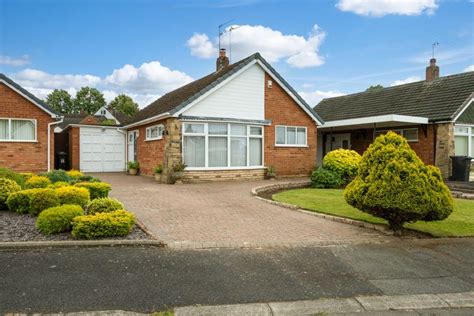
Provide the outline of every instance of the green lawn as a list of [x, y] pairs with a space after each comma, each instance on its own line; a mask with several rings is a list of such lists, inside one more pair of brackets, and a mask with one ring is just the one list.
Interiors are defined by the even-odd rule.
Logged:
[[[291, 204], [296, 205], [304, 209], [322, 213], [354, 219], [376, 224], [387, 224], [385, 220], [371, 216], [352, 207], [346, 203], [343, 197], [343, 190], [337, 189], [319, 189], [308, 188], [285, 191], [272, 196], [274, 200]], [[428, 233], [436, 237], [461, 237], [474, 236], [474, 201], [458, 199], [455, 199], [455, 210], [448, 218], [442, 221], [432, 222], [425, 222], [421, 221], [404, 225], [408, 228]]]

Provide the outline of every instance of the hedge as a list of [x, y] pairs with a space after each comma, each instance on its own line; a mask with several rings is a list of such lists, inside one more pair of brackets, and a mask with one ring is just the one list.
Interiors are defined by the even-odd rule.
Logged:
[[42, 233], [47, 235], [69, 231], [71, 230], [72, 226], [72, 222], [75, 217], [83, 215], [83, 210], [81, 206], [77, 205], [70, 205], [66, 204], [60, 206], [49, 208], [41, 212], [38, 217], [36, 222], [36, 226]]
[[59, 198], [60, 204], [72, 204], [79, 205], [84, 208], [89, 204], [90, 200], [90, 194], [88, 190], [84, 188], [77, 187], [71, 186], [61, 187], [55, 190], [55, 191]]
[[52, 184], [48, 177], [42, 176], [33, 176], [27, 180], [25, 186], [27, 189], [42, 188], [46, 188], [50, 185]]
[[110, 212], [118, 210], [123, 210], [124, 206], [121, 202], [116, 199], [108, 198], [97, 198], [99, 199], [92, 200], [89, 204], [87, 208], [87, 214], [92, 215], [97, 213]]
[[11, 194], [21, 190], [21, 187], [13, 180], [5, 178], [0, 178], [0, 210], [5, 210], [7, 207], [6, 202], [8, 198]]
[[312, 187], [317, 188], [339, 188], [345, 184], [345, 182], [339, 173], [323, 168], [319, 168], [313, 172], [310, 179]]
[[28, 190], [23, 190], [10, 194], [6, 202], [7, 206], [8, 206], [9, 210], [13, 211], [19, 214], [26, 214], [30, 212], [30, 202], [33, 192], [40, 189], [26, 189]]
[[90, 196], [91, 200], [108, 197], [109, 192], [111, 191], [111, 187], [110, 184], [103, 182], [82, 182], [75, 184], [76, 187], [80, 187], [88, 189], [90, 193]]
[[7, 168], [1, 168], [0, 166], [0, 178], [6, 178], [15, 181], [20, 187], [24, 188], [25, 184], [25, 179], [22, 175]]
[[91, 239], [108, 237], [125, 236], [129, 234], [135, 222], [135, 218], [133, 214], [124, 210], [118, 210], [110, 213], [99, 213], [92, 215], [86, 215], [75, 217], [73, 221], [72, 235], [77, 238], [86, 239]]
[[57, 194], [53, 189], [36, 189], [31, 193], [29, 213], [33, 215], [38, 215], [44, 210], [51, 207], [59, 206], [60, 202]]

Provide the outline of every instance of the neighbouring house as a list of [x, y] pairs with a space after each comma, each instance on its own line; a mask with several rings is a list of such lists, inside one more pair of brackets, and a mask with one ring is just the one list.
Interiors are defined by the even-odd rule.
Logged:
[[324, 99], [314, 108], [317, 114], [325, 121], [324, 125], [318, 128], [318, 165], [327, 152], [339, 148], [350, 148], [362, 154], [377, 136], [390, 130], [394, 131], [404, 136], [419, 156], [425, 163], [439, 166], [445, 179], [451, 175], [451, 156], [455, 155], [474, 156], [474, 72], [468, 72], [439, 78], [439, 69], [435, 59], [431, 59], [430, 64], [426, 69], [426, 79], [422, 81], [332, 98]]
[[322, 125], [322, 121], [314, 111], [282, 77], [257, 53], [230, 65], [224, 49], [221, 49], [216, 64], [216, 70], [204, 77], [166, 94], [143, 109], [130, 121], [125, 124], [124, 128], [127, 132], [127, 161], [139, 161], [141, 174], [152, 175], [154, 169], [158, 164], [163, 166], [164, 181], [169, 180], [173, 166], [183, 162], [186, 166], [184, 178], [189, 181], [259, 178], [264, 176], [265, 168], [273, 165], [279, 176], [309, 175], [316, 163], [316, 145], [317, 125]]
[[17, 171], [36, 172], [47, 171], [54, 167], [54, 138], [53, 131], [56, 124], [60, 123], [60, 115], [40, 100], [5, 75], [0, 73], [0, 167], [6, 167]]

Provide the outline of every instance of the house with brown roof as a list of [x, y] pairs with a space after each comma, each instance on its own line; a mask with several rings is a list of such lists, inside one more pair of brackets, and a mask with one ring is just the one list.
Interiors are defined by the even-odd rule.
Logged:
[[425, 163], [438, 166], [446, 178], [451, 175], [451, 156], [474, 156], [474, 72], [468, 72], [439, 78], [439, 69], [435, 59], [431, 59], [430, 64], [426, 69], [426, 80], [375, 90], [352, 94], [323, 100], [314, 108], [316, 112], [326, 123], [318, 129], [318, 164], [326, 153], [337, 148], [346, 148], [355, 150], [362, 154], [377, 136], [390, 130], [397, 132], [406, 138], [411, 146]]
[[316, 144], [317, 126], [323, 123], [319, 116], [271, 66], [261, 55], [257, 53], [230, 65], [224, 49], [221, 49], [216, 62], [216, 70], [204, 77], [166, 94], [143, 109], [124, 126], [127, 133], [127, 161], [139, 161], [141, 174], [152, 175], [154, 169], [158, 164], [163, 166], [164, 181], [169, 181], [173, 166], [183, 162], [186, 166], [184, 178], [189, 181], [197, 181], [254, 178], [263, 178], [266, 167], [272, 166], [280, 176], [309, 175], [316, 163]]

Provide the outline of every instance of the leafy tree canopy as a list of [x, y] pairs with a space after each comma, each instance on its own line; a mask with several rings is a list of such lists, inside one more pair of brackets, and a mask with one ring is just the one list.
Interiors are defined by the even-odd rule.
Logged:
[[368, 89], [367, 87], [366, 91], [375, 91], [382, 90], [384, 87], [382, 85], [378, 84], [376, 85], [371, 85]]
[[102, 93], [98, 90], [94, 88], [86, 87], [82, 87], [77, 93], [73, 103], [74, 103], [74, 106], [79, 112], [82, 111], [89, 114], [93, 114], [97, 112], [100, 108], [106, 105], [105, 99]]
[[60, 113], [66, 114], [72, 113], [76, 113], [78, 112], [74, 109], [72, 97], [71, 96], [67, 91], [63, 90], [56, 89], [50, 93], [47, 97], [46, 102], [51, 108]]
[[109, 107], [110, 109], [124, 114], [130, 117], [134, 115], [138, 112], [138, 104], [129, 96], [124, 94], [120, 94], [113, 100], [109, 103]]

